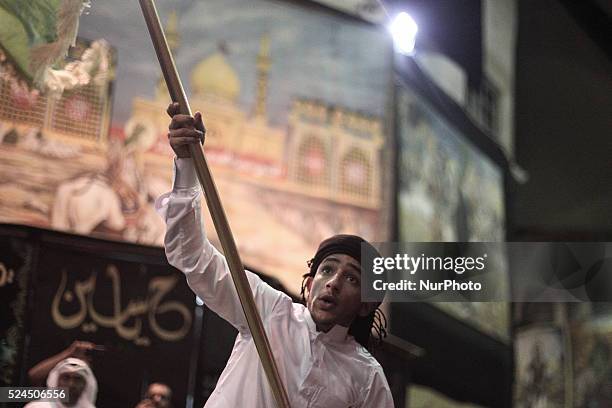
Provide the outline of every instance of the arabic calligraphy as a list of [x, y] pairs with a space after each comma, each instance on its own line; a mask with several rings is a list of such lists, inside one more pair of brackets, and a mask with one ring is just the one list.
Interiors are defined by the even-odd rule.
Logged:
[[0, 287], [13, 283], [15, 274], [13, 270], [11, 269], [7, 269], [4, 263], [0, 262]]
[[[164, 297], [175, 287], [178, 281], [178, 276], [158, 276], [149, 281], [147, 298], [143, 300], [129, 300], [126, 306], [122, 309], [121, 283], [118, 268], [113, 265], [107, 265], [106, 275], [110, 280], [112, 291], [112, 312], [109, 316], [101, 313], [95, 309], [94, 305], [97, 277], [95, 272], [86, 279], [74, 283], [73, 291], [67, 289], [67, 270], [62, 270], [61, 279], [53, 299], [51, 313], [53, 321], [60, 327], [64, 329], [73, 329], [80, 326], [83, 332], [95, 332], [98, 327], [114, 328], [118, 336], [124, 339], [132, 341], [137, 345], [146, 346], [152, 344], [148, 336], [142, 335], [143, 327], [143, 320], [147, 322], [151, 332], [163, 341], [177, 341], [183, 339], [190, 331], [192, 320], [192, 316], [189, 309], [179, 301], [163, 301]], [[182, 324], [178, 329], [168, 329], [158, 322], [158, 316], [167, 313], [174, 313], [180, 316]], [[78, 302], [78, 310], [71, 314], [63, 314], [60, 309], [62, 304]]]

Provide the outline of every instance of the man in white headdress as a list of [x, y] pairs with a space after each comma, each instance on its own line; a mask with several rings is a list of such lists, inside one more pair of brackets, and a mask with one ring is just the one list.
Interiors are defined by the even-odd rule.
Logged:
[[68, 402], [35, 401], [28, 404], [23, 408], [62, 408], [66, 407], [83, 408], [95, 408], [95, 402], [97, 394], [97, 381], [89, 366], [85, 361], [75, 358], [67, 358], [62, 360], [52, 369], [47, 378], [47, 387], [52, 388], [58, 387], [68, 389]]

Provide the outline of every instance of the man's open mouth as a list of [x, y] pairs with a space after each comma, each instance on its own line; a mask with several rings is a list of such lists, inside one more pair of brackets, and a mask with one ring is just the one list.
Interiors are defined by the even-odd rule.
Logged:
[[320, 304], [322, 308], [326, 309], [336, 307], [337, 303], [336, 299], [332, 296], [328, 295], [323, 295], [318, 298]]

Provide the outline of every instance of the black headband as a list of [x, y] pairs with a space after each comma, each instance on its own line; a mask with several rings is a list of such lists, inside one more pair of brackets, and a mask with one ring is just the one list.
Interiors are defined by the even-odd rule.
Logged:
[[370, 259], [380, 256], [379, 252], [369, 243], [361, 237], [355, 235], [339, 234], [326, 239], [321, 242], [314, 257], [309, 264], [310, 268], [310, 275], [314, 276], [321, 262], [328, 256], [334, 254], [345, 254], [350, 256], [359, 262], [362, 267], [362, 273], [364, 266], [362, 260], [362, 248], [365, 256]]

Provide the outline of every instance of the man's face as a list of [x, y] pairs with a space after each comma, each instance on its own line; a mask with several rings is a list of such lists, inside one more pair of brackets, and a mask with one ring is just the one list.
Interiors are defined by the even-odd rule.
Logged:
[[171, 391], [169, 387], [163, 384], [157, 383], [152, 383], [148, 388], [146, 398], [153, 402], [154, 406], [157, 408], [166, 408], [170, 406], [171, 395]]
[[74, 406], [78, 401], [85, 388], [86, 384], [86, 380], [81, 374], [69, 372], [66, 372], [59, 375], [58, 380], [58, 387], [68, 389], [69, 398], [66, 404], [68, 406]]
[[367, 315], [370, 311], [369, 304], [361, 303], [361, 268], [359, 262], [350, 256], [343, 254], [333, 254], [326, 257], [319, 266], [314, 277], [307, 280], [308, 293], [307, 306], [318, 329], [326, 332], [336, 324], [348, 327], [357, 315]]

